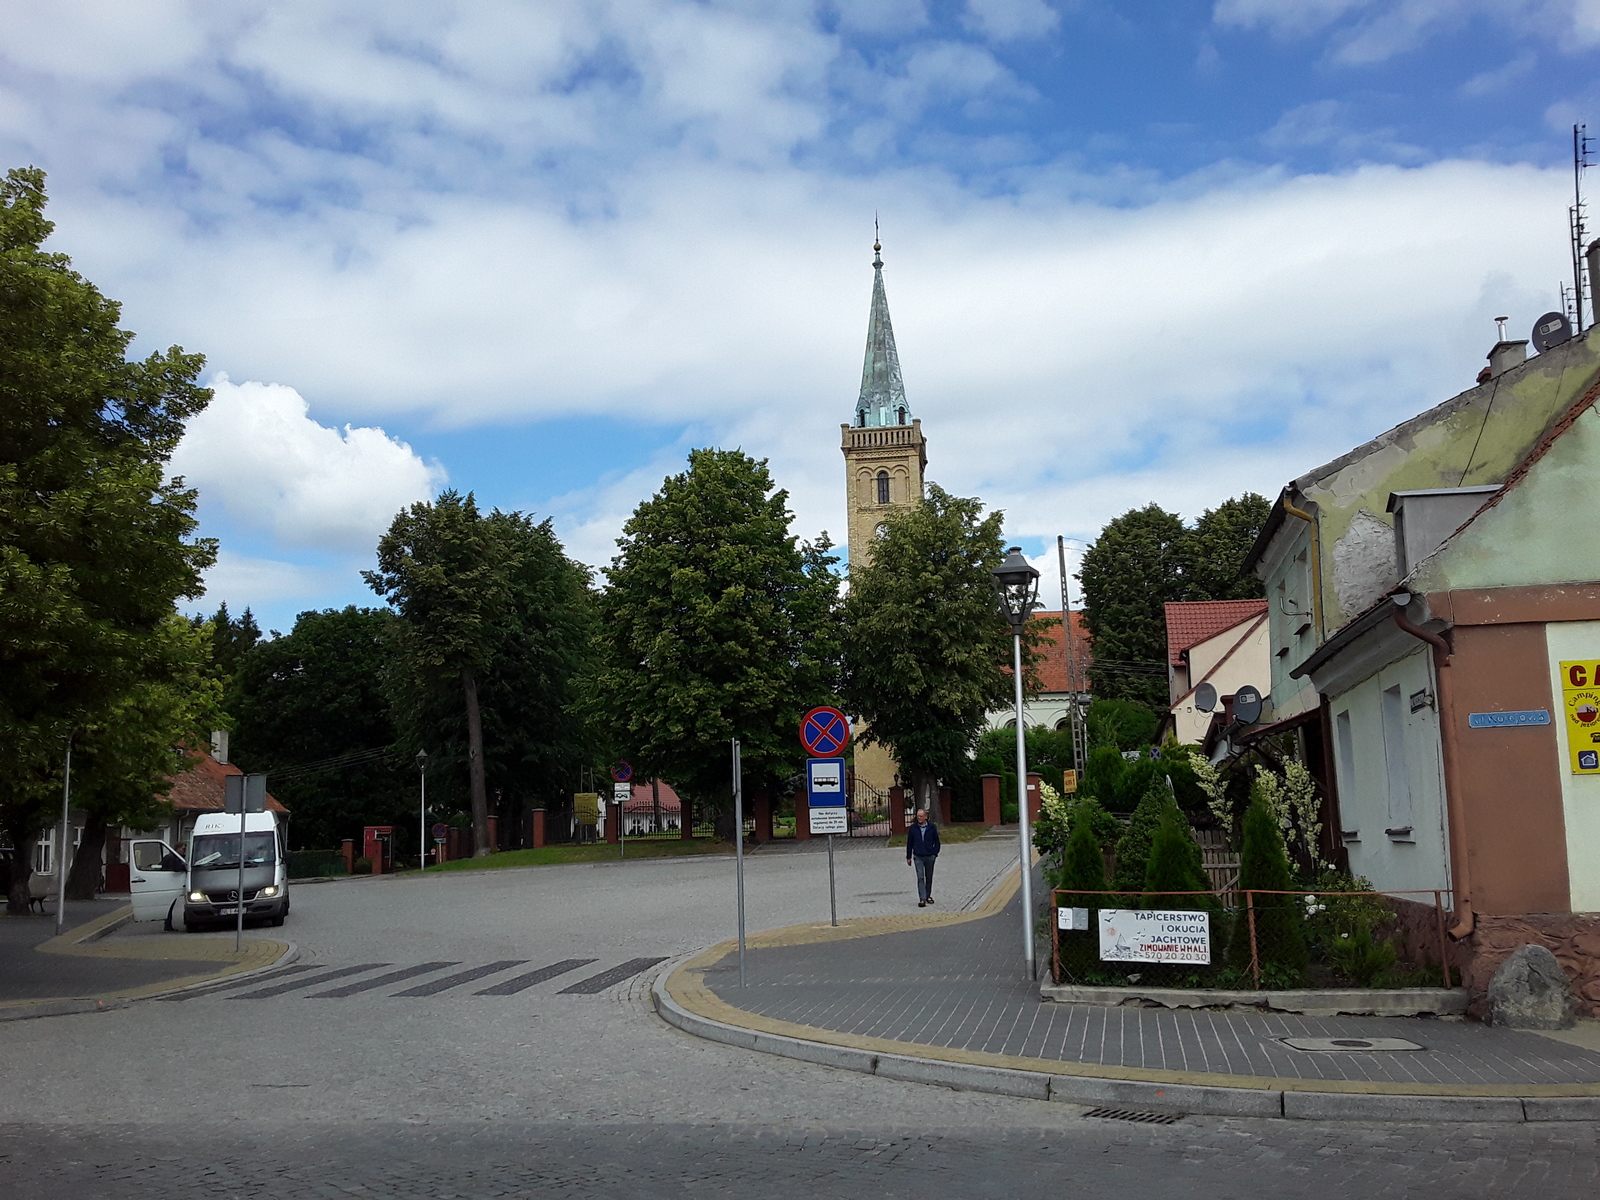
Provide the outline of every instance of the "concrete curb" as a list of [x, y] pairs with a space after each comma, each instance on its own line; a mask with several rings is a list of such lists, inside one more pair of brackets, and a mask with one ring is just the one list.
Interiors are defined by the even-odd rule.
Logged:
[[1465, 989], [1421, 988], [1391, 989], [1294, 989], [1279, 991], [1078, 986], [1043, 983], [1040, 988], [1041, 999], [1051, 1002], [1116, 1007], [1127, 1004], [1174, 1009], [1225, 1009], [1288, 1013], [1315, 1016], [1361, 1015], [1400, 1017], [1425, 1015], [1460, 1016], [1466, 1012], [1468, 997]]
[[651, 984], [655, 1008], [664, 1021], [686, 1033], [739, 1048], [898, 1080], [1039, 1100], [1052, 1100], [1089, 1106], [1106, 1105], [1199, 1115], [1325, 1120], [1459, 1122], [1600, 1121], [1600, 1096], [1548, 1097], [1488, 1097], [1303, 1091], [1296, 1089], [1225, 1087], [1115, 1079], [986, 1066], [879, 1052], [748, 1029], [700, 1015], [681, 1005], [668, 991], [668, 980], [698, 956], [689, 954], [664, 967]]

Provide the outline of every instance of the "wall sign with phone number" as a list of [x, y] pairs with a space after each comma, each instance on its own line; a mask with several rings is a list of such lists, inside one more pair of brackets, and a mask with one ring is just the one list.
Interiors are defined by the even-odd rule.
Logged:
[[1560, 661], [1563, 707], [1572, 774], [1600, 776], [1600, 660]]

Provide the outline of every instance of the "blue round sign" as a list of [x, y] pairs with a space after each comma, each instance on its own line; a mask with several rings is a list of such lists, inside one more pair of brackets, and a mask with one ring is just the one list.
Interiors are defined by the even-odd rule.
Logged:
[[633, 775], [633, 768], [627, 761], [623, 760], [616, 763], [611, 770], [611, 775], [614, 782], [621, 783], [631, 782]]
[[800, 740], [810, 756], [820, 758], [841, 757], [849, 740], [850, 730], [847, 718], [838, 709], [824, 706], [810, 710], [802, 720], [800, 727]]

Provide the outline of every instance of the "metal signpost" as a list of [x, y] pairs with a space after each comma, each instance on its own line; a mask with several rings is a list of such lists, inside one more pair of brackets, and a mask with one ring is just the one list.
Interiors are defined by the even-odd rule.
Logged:
[[419, 771], [419, 872], [426, 869], [426, 776], [426, 767], [429, 757], [425, 750], [419, 750], [415, 758]]
[[58, 888], [55, 922], [55, 931], [59, 936], [63, 929], [68, 863], [68, 849], [70, 845], [70, 797], [72, 746], [69, 736], [66, 750], [65, 771], [60, 842], [55, 864]]
[[843, 713], [832, 707], [819, 707], [806, 714], [800, 725], [800, 738], [810, 757], [807, 766], [807, 785], [810, 831], [813, 836], [826, 834], [828, 841], [829, 888], [831, 925], [838, 926], [833, 839], [835, 834], [848, 832], [847, 801], [842, 757], [850, 736], [850, 725]]
[[[433, 825], [431, 830], [436, 847], [442, 848], [446, 843], [448, 831], [448, 826], [444, 823], [440, 822]], [[439, 861], [444, 861], [436, 848], [436, 855], [439, 856]]]
[[627, 800], [631, 798], [633, 769], [627, 761], [621, 760], [612, 767], [611, 774], [613, 781], [613, 803], [618, 807], [617, 817], [620, 849], [619, 857], [625, 859], [626, 849], [626, 830], [625, 817]]
[[245, 904], [244, 883], [244, 870], [247, 814], [265, 812], [266, 775], [231, 775], [226, 777], [224, 812], [240, 814], [240, 839], [238, 849], [238, 882], [236, 894], [236, 954], [242, 949], [242, 927]]
[[741, 989], [746, 985], [745, 962], [745, 898], [743, 864], [742, 761], [739, 739], [731, 739], [733, 789], [735, 814], [737, 915], [738, 927], [739, 973]]

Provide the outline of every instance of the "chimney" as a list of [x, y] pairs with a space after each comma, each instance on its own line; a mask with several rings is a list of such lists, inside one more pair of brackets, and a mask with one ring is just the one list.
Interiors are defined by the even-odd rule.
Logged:
[[1528, 340], [1507, 340], [1505, 336], [1505, 327], [1510, 317], [1496, 317], [1498, 339], [1488, 355], [1488, 378], [1494, 378], [1526, 361]]
[[214, 730], [211, 734], [211, 754], [215, 761], [221, 764], [227, 764], [229, 760], [229, 732], [225, 730]]

